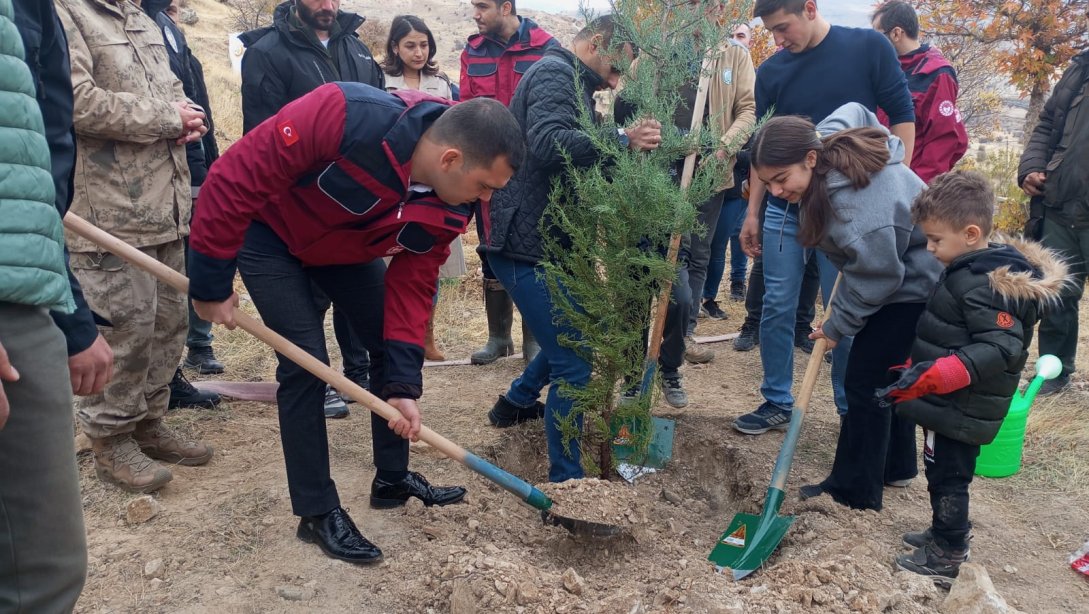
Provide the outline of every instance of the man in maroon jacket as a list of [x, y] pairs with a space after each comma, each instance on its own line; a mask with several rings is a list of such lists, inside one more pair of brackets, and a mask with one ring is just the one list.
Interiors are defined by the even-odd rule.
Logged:
[[[206, 320], [233, 327], [238, 297], [232, 287], [236, 267], [265, 324], [316, 357], [327, 362], [322, 314], [311, 295], [316, 284], [345, 315], [372, 357], [370, 392], [388, 401], [403, 417], [389, 423], [372, 413], [373, 454], [377, 472], [371, 486], [371, 507], [400, 507], [413, 495], [429, 506], [456, 503], [466, 495], [463, 487], [432, 487], [421, 475], [408, 471], [408, 439], [415, 439], [421, 426], [417, 400], [422, 393], [423, 342], [439, 268], [449, 255], [449, 243], [464, 231], [476, 201], [505, 186], [522, 161], [525, 147], [519, 125], [504, 105], [486, 99], [458, 105], [411, 90], [388, 93], [365, 84], [337, 82], [320, 87], [293, 102], [249, 132], [215, 163], [202, 187], [191, 233], [190, 292], [195, 310]], [[324, 382], [280, 355], [277, 376], [280, 429], [293, 512], [302, 518], [296, 536], [317, 545], [329, 556], [354, 563], [375, 563], [383, 553], [361, 535], [341, 505], [330, 473], [326, 428], [323, 414]], [[388, 270], [382, 257], [392, 257]]]
[[[910, 167], [921, 179], [928, 183], [935, 177], [952, 169], [968, 149], [968, 136], [957, 106], [958, 86], [956, 72], [937, 47], [919, 43], [919, 24], [917, 14], [911, 5], [901, 0], [889, 0], [876, 10], [872, 19], [873, 28], [885, 34], [896, 49], [914, 103], [916, 132], [915, 145]], [[879, 111], [879, 119], [888, 126], [887, 116]]]
[[[540, 58], [546, 50], [562, 45], [532, 20], [517, 15], [515, 0], [472, 0], [473, 17], [480, 32], [471, 36], [461, 54], [460, 99], [465, 101], [478, 97], [488, 97], [509, 105], [518, 84], [528, 68]], [[484, 253], [480, 252], [484, 282], [484, 295], [489, 334], [486, 346], [471, 355], [472, 364], [490, 364], [499, 358], [514, 353], [511, 332], [514, 305], [511, 298], [495, 277]], [[528, 364], [541, 349], [523, 321], [523, 356]], [[487, 215], [483, 214], [477, 217], [478, 239], [487, 235], [482, 226], [488, 222]]]

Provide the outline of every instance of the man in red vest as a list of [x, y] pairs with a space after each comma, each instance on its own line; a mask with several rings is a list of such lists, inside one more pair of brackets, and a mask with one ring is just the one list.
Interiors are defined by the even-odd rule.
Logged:
[[[421, 420], [417, 400], [422, 394], [423, 344], [439, 268], [449, 255], [449, 243], [466, 230], [474, 202], [505, 186], [523, 160], [525, 147], [520, 127], [505, 105], [484, 99], [458, 105], [411, 90], [389, 93], [361, 83], [340, 82], [324, 85], [294, 101], [250, 131], [215, 163], [202, 187], [190, 241], [190, 295], [197, 313], [206, 320], [233, 327], [238, 296], [232, 289], [236, 268], [265, 324], [322, 361], [327, 362], [322, 311], [312, 297], [316, 286], [345, 314], [372, 358], [370, 390], [401, 412], [401, 419], [388, 422], [372, 413], [373, 456], [377, 471], [371, 486], [371, 507], [394, 508], [417, 496], [427, 506], [457, 503], [466, 495], [463, 487], [436, 487], [408, 468], [408, 440], [417, 437]], [[301, 517], [296, 536], [319, 547], [329, 556], [353, 563], [380, 562], [383, 553], [361, 535], [342, 506], [330, 472], [324, 412], [325, 383], [289, 360], [278, 355], [278, 409], [292, 510]], [[388, 269], [382, 257], [391, 257]]]
[[[532, 20], [517, 15], [514, 0], [472, 0], [473, 14], [479, 33], [470, 36], [461, 56], [460, 99], [466, 101], [478, 97], [488, 97], [509, 105], [518, 84], [528, 68], [540, 58], [546, 50], [562, 45]], [[480, 252], [484, 284], [484, 296], [489, 332], [488, 343], [470, 357], [472, 364], [490, 364], [499, 358], [513, 353], [511, 330], [513, 319], [513, 301], [496, 278], [487, 261], [486, 254]], [[528, 327], [523, 323], [523, 355], [527, 363], [539, 352], [540, 348]], [[478, 215], [477, 220], [478, 237], [486, 236], [482, 225], [488, 222], [487, 215]]]

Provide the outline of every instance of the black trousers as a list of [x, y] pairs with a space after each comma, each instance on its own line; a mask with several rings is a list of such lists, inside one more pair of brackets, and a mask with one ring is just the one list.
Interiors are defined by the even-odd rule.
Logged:
[[973, 478], [980, 446], [964, 443], [924, 429], [924, 466], [932, 510], [932, 530], [937, 545], [944, 550], [962, 551], [968, 548], [968, 538], [971, 526], [969, 519], [969, 487]]
[[880, 406], [874, 397], [875, 390], [891, 383], [893, 376], [887, 371], [890, 367], [904, 363], [910, 355], [917, 322], [926, 306], [921, 303], [887, 304], [869, 318], [862, 330], [855, 336], [848, 360], [845, 385], [849, 411], [842, 420], [832, 472], [820, 485], [838, 502], [856, 509], [881, 509], [885, 482], [913, 478], [918, 474], [915, 441], [915, 425], [895, 414], [893, 408]]
[[[363, 264], [315, 267], [303, 267], [301, 262], [289, 253], [287, 246], [269, 227], [255, 221], [247, 231], [243, 247], [238, 256], [238, 267], [244, 282], [265, 324], [310, 354], [328, 364], [323, 316], [312, 290], [315, 284], [344, 315], [370, 356], [370, 391], [379, 395], [385, 383], [383, 327], [385, 263], [380, 259]], [[300, 516], [321, 515], [339, 506], [339, 497], [330, 474], [327, 431], [323, 409], [325, 383], [281, 355], [277, 354], [278, 403], [280, 430], [293, 513]], [[385, 420], [371, 413], [374, 464], [380, 477], [396, 480], [406, 474], [408, 465], [408, 442], [391, 431]]]

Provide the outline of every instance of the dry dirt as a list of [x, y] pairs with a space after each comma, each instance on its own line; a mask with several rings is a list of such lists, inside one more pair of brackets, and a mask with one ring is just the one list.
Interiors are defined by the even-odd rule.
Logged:
[[[924, 528], [930, 519], [925, 479], [887, 493], [882, 513], [850, 511], [823, 497], [799, 503], [796, 486], [821, 479], [830, 468], [838, 426], [826, 377], [816, 391], [797, 452], [783, 513], [797, 519], [767, 567], [738, 583], [712, 570], [705, 558], [735, 513], [758, 511], [783, 434], [748, 437], [732, 431], [731, 420], [759, 405], [759, 352], [737, 353], [721, 342], [713, 364], [684, 368], [691, 405], [681, 412], [659, 403], [656, 414], [677, 420], [674, 460], [664, 471], [640, 479], [634, 487], [611, 484], [634, 502], [632, 514], [623, 514], [624, 536], [607, 540], [575, 538], [559, 527], [545, 527], [536, 511], [426, 446], [412, 446], [412, 466], [437, 484], [465, 484], [471, 492], [464, 504], [430, 510], [415, 502], [394, 512], [368, 509], [371, 476], [369, 421], [355, 405], [350, 418], [328, 423], [333, 474], [343, 502], [365, 534], [383, 548], [386, 560], [378, 567], [358, 567], [333, 560], [295, 538], [274, 405], [233, 401], [214, 411], [171, 412], [169, 423], [214, 445], [217, 454], [207, 467], [175, 467], [175, 479], [155, 497], [162, 511], [145, 524], [128, 524], [124, 509], [132, 497], [95, 480], [89, 457], [80, 458], [90, 557], [89, 576], [78, 612], [582, 612], [936, 612], [944, 595], [927, 582], [892, 568], [902, 532]], [[1031, 417], [1023, 472], [1004, 480], [976, 479], [972, 491], [973, 560], [985, 565], [1002, 596], [1025, 612], [1089, 612], [1089, 581], [1070, 570], [1065, 559], [1089, 537], [1089, 383], [1081, 378], [1071, 392], [1038, 402]], [[493, 365], [428, 368], [422, 406], [428, 426], [533, 483], [546, 481], [546, 460], [539, 422], [502, 431], [489, 427], [484, 414], [523, 366], [514, 358]], [[238, 83], [226, 61], [226, 6], [210, 0], [189, 0], [202, 20], [186, 34], [204, 61], [223, 143], [236, 139], [240, 126]], [[435, 326], [450, 358], [465, 358], [484, 338], [480, 278], [469, 248], [470, 275], [443, 288]], [[242, 332], [217, 330], [216, 349], [229, 367], [222, 380], [272, 381], [273, 354]], [[462, 5], [446, 0], [430, 0], [406, 7], [378, 7], [363, 13], [418, 12], [436, 28], [442, 48], [452, 50], [453, 30], [462, 38], [472, 30]], [[733, 333], [743, 316], [739, 304], [724, 303], [731, 316], [726, 322], [700, 321], [700, 335]], [[798, 352], [795, 365], [798, 382], [806, 356]], [[1089, 352], [1082, 352], [1081, 373], [1089, 367]], [[455, 10], [432, 19], [427, 11]], [[1083, 342], [1089, 333], [1089, 316], [1083, 324]]]
[[[573, 537], [560, 527], [544, 527], [537, 512], [427, 446], [413, 445], [412, 466], [437, 484], [466, 484], [471, 491], [465, 505], [427, 509], [415, 501], [395, 512], [370, 510], [367, 503], [371, 474], [369, 423], [355, 405], [349, 419], [328, 422], [333, 471], [343, 500], [363, 532], [383, 548], [387, 559], [377, 567], [356, 567], [330, 559], [295, 538], [280, 449], [275, 406], [234, 401], [215, 411], [171, 412], [170, 423], [213, 443], [217, 455], [206, 468], [176, 467], [174, 481], [156, 495], [163, 510], [146, 524], [130, 525], [123, 518], [129, 496], [94, 480], [89, 457], [80, 458], [91, 557], [88, 582], [79, 612], [253, 612], [298, 611], [405, 612], [935, 612], [945, 595], [927, 582], [893, 570], [901, 532], [924, 528], [930, 518], [924, 479], [905, 489], [888, 489], [882, 513], [850, 511], [823, 497], [799, 503], [795, 487], [821, 478], [830, 467], [838, 424], [826, 383], [818, 387], [799, 447], [783, 512], [797, 519], [767, 567], [739, 583], [713, 571], [705, 558], [735, 512], [758, 512], [782, 434], [746, 437], [729, 428], [733, 418], [758, 404], [759, 356], [716, 344], [716, 362], [684, 369], [692, 405], [680, 412], [659, 404], [656, 414], [677, 420], [674, 460], [663, 472], [640, 478], [634, 487], [612, 483], [605, 488], [633, 502], [630, 512], [605, 504], [596, 512], [625, 526], [623, 536], [605, 540]], [[1089, 527], [1084, 426], [1077, 440], [1061, 435], [1076, 420], [1085, 421], [1089, 395], [1080, 381], [1078, 389], [1037, 404], [1023, 472], [1006, 480], [977, 479], [973, 486], [973, 560], [986, 566], [1002, 596], [1025, 612], [1084, 612], [1089, 599], [1089, 582], [1070, 571], [1065, 558], [1085, 540]], [[427, 368], [423, 406], [427, 425], [533, 483], [545, 482], [547, 463], [539, 422], [502, 431], [488, 427], [484, 412], [520, 371], [521, 361], [508, 358], [494, 365]], [[479, 281], [474, 270], [463, 282], [445, 288], [436, 321], [450, 358], [466, 356], [480, 340]], [[272, 379], [270, 354], [238, 332], [222, 331], [216, 345], [228, 364], [227, 380]], [[701, 321], [699, 334], [731, 333], [741, 318], [739, 305], [729, 303], [730, 321]], [[600, 487], [589, 480], [574, 501]], [[805, 354], [796, 355], [799, 382]], [[552, 491], [561, 502], [570, 487]]]

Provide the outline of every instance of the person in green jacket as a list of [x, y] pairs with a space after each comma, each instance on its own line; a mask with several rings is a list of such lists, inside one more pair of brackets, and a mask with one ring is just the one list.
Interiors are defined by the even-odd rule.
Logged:
[[76, 308], [65, 264], [63, 229], [55, 204], [56, 192], [51, 171], [50, 150], [31, 72], [24, 60], [22, 39], [15, 25], [12, 0], [0, 0], [0, 141], [5, 145], [0, 150], [0, 527], [0, 612], [60, 612], [72, 610], [82, 589], [86, 571], [86, 543], [72, 429], [72, 389], [69, 385], [68, 348], [64, 335], [50, 316], [50, 311], [71, 314]]

